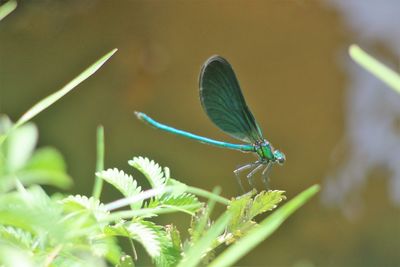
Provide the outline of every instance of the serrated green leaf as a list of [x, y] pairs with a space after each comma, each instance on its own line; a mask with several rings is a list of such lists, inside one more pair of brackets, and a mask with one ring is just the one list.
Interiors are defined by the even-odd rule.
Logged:
[[165, 231], [159, 226], [151, 222], [142, 220], [130, 222], [121, 222], [113, 226], [107, 226], [105, 229], [105, 234], [113, 236], [123, 236], [131, 238], [141, 244], [152, 258], [157, 266], [174, 266], [180, 257], [180, 251], [174, 248], [171, 240]]
[[159, 164], [154, 162], [153, 160], [149, 160], [148, 158], [140, 157], [134, 157], [132, 160], [128, 161], [129, 164], [141, 172], [146, 178], [150, 184], [152, 188], [159, 188], [165, 186], [166, 182], [166, 179], [163, 171]]
[[228, 225], [228, 231], [233, 232], [234, 232], [241, 227], [240, 226], [247, 222], [248, 220], [247, 215], [246, 217], [246, 212], [249, 206], [251, 206], [252, 202], [252, 197], [255, 193], [255, 191], [252, 191], [245, 194], [236, 198], [231, 201], [228, 207], [228, 209], [232, 217]]
[[147, 205], [146, 204], [146, 208], [167, 207], [173, 207], [177, 209], [187, 213], [191, 215], [194, 215], [194, 211], [195, 213], [202, 205], [195, 195], [184, 193], [182, 194], [177, 196], [173, 196], [166, 194], [161, 197], [162, 198], [155, 199], [151, 199]]
[[[137, 185], [137, 181], [133, 179], [131, 175], [126, 174], [122, 171], [117, 170], [119, 169], [113, 168], [115, 169], [110, 169], [96, 173], [96, 177], [97, 175], [112, 185], [118, 190], [126, 197], [131, 197], [137, 195], [141, 192], [141, 187]], [[142, 201], [137, 201], [139, 202], [132, 203], [131, 206], [132, 209], [139, 209], [142, 205]]]
[[248, 219], [252, 219], [256, 216], [267, 211], [270, 211], [277, 207], [278, 204], [282, 201], [286, 199], [286, 196], [282, 195], [286, 192], [285, 191], [275, 190], [271, 190], [267, 191], [263, 191], [256, 195], [253, 200], [249, 209], [246, 216]]
[[105, 208], [103, 204], [97, 199], [93, 197], [88, 198], [88, 197], [80, 195], [71, 196], [73, 195], [71, 195], [61, 201], [65, 210], [69, 211], [69, 212], [85, 210], [89, 211], [94, 215], [97, 220], [101, 220], [106, 217], [109, 213]]
[[62, 217], [62, 207], [51, 200], [39, 186], [34, 186], [26, 190], [24, 189], [19, 189], [19, 191], [0, 195], [0, 223], [6, 225], [17, 227], [38, 235], [52, 236], [53, 240], [60, 240], [64, 238], [65, 231], [64, 226], [60, 221]]
[[136, 222], [122, 222], [117, 224], [113, 226], [109, 226], [105, 228], [105, 232], [107, 235], [118, 236], [123, 236], [131, 238], [140, 243], [145, 249], [152, 258], [159, 257], [161, 252], [161, 245], [157, 231], [161, 228], [153, 223], [142, 221], [138, 221]]
[[10, 245], [18, 247], [24, 250], [29, 250], [32, 248], [32, 244], [34, 240], [31, 233], [23, 230], [19, 228], [8, 226], [8, 227], [1, 225], [0, 226], [0, 237], [1, 243], [7, 243]]

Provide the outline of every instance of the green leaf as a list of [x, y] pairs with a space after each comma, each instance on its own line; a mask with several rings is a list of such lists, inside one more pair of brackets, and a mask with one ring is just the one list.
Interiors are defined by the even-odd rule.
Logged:
[[32, 155], [37, 142], [38, 136], [38, 132], [37, 128], [32, 122], [23, 126], [12, 132], [6, 144], [7, 148], [6, 155], [7, 162], [6, 163], [8, 172], [12, 173], [22, 168], [27, 162]]
[[349, 49], [349, 53], [352, 59], [368, 71], [374, 75], [393, 89], [399, 93], [400, 93], [400, 76], [394, 71], [366, 53], [366, 52], [356, 45], [352, 44]]
[[105, 55], [84, 71], [62, 88], [56, 92], [43, 99], [36, 104], [32, 107], [24, 114], [21, 117], [16, 123], [15, 128], [20, 126], [30, 120], [38, 114], [53, 104], [73, 89], [78, 85], [88, 78], [98, 70], [118, 49], [114, 49]]
[[228, 207], [229, 212], [230, 212], [232, 217], [228, 225], [228, 231], [233, 232], [237, 231], [241, 226], [249, 221], [248, 217], [246, 216], [246, 212], [249, 206], [251, 206], [252, 198], [252, 197], [255, 193], [254, 189], [253, 191], [247, 193], [232, 200], [229, 206]]
[[157, 266], [175, 266], [177, 261], [180, 257], [179, 251], [173, 246], [171, 238], [167, 234], [161, 227], [151, 222], [142, 220], [138, 220], [131, 222], [125, 222], [123, 221], [113, 226], [107, 226], [105, 229], [105, 234], [115, 236], [123, 236], [131, 238], [141, 244], [155, 262]]
[[27, 162], [26, 166], [15, 174], [20, 181], [25, 185], [34, 184], [44, 184], [56, 186], [63, 189], [68, 188], [72, 185], [72, 180], [66, 172], [66, 168], [64, 160], [61, 154], [57, 150], [53, 148], [48, 147], [36, 150], [31, 159]]
[[256, 191], [253, 191], [232, 200], [230, 205], [229, 205], [228, 209], [232, 214], [232, 219], [229, 224], [227, 229], [226, 238], [225, 242], [228, 244], [234, 242], [237, 238], [242, 236], [257, 225], [255, 221], [251, 221], [254, 217], [267, 211], [274, 209], [282, 200], [287, 198], [283, 195], [284, 191], [275, 190], [271, 191], [263, 191], [258, 194], [253, 198], [252, 197]]
[[161, 253], [161, 243], [157, 232], [159, 231], [160, 227], [152, 223], [143, 221], [137, 221], [135, 222], [121, 222], [113, 226], [107, 226], [105, 229], [105, 233], [110, 236], [123, 236], [131, 238], [138, 242], [145, 248], [147, 252], [152, 258], [159, 257]]
[[183, 194], [177, 196], [165, 194], [161, 198], [155, 199], [150, 200], [150, 201], [146, 206], [147, 208], [166, 207], [171, 207], [176, 208], [176, 209], [189, 214], [193, 216], [194, 214], [202, 205], [199, 201], [196, 196], [187, 193], [183, 193]]
[[21, 230], [23, 229], [7, 226], [0, 225], [0, 237], [1, 243], [6, 243], [9, 245], [16, 246], [24, 250], [31, 250], [34, 242], [34, 240], [31, 233], [26, 231]]
[[132, 160], [128, 161], [129, 164], [138, 170], [146, 177], [150, 184], [152, 188], [159, 188], [165, 186], [166, 182], [166, 179], [163, 171], [159, 164], [156, 163], [152, 160], [147, 159], [149, 158], [138, 157], [134, 157]]
[[274, 190], [271, 190], [267, 191], [263, 191], [256, 195], [254, 199], [251, 204], [251, 207], [249, 208], [247, 217], [252, 220], [254, 217], [267, 211], [270, 211], [276, 208], [278, 204], [282, 201], [286, 199], [286, 196], [282, 195], [286, 192], [284, 191]]
[[[96, 176], [100, 177], [112, 185], [118, 190], [126, 197], [131, 197], [137, 195], [141, 192], [141, 187], [137, 185], [137, 181], [133, 179], [131, 175], [126, 174], [122, 171], [117, 170], [119, 169], [113, 168], [115, 169], [110, 169], [96, 173]], [[139, 209], [142, 205], [142, 201], [138, 201], [130, 205], [132, 209]]]
[[105, 208], [103, 204], [97, 199], [93, 197], [88, 198], [88, 197], [80, 195], [71, 196], [73, 195], [71, 195], [61, 201], [65, 210], [69, 212], [79, 211], [86, 210], [93, 214], [98, 221], [99, 221], [106, 217], [109, 213]]
[[237, 261], [272, 234], [287, 218], [304, 204], [319, 191], [319, 185], [314, 185], [301, 193], [273, 213], [261, 222], [258, 227], [255, 228], [242, 238], [218, 256], [209, 266], [210, 267], [232, 266]]
[[[54, 241], [59, 241], [63, 239], [66, 232], [64, 224], [60, 222], [62, 215], [62, 207], [58, 204], [52, 201], [46, 194], [43, 189], [38, 186], [33, 186], [26, 190], [21, 186], [19, 186], [18, 191], [0, 195], [0, 224], [21, 228], [22, 229], [38, 235], [51, 236]], [[61, 232], [60, 229], [64, 229]]]

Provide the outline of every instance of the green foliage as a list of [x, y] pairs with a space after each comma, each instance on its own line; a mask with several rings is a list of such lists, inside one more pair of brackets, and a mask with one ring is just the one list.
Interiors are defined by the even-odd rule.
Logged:
[[[29, 123], [15, 129], [9, 137], [0, 148], [0, 192], [5, 192], [15, 188], [17, 180], [25, 185], [30, 185], [39, 183], [56, 186], [64, 189], [69, 187], [73, 182], [66, 172], [66, 167], [62, 156], [56, 149], [48, 147], [34, 150], [38, 139], [37, 127], [31, 123]], [[13, 127], [12, 123], [4, 114], [0, 118], [0, 135], [4, 134]]]

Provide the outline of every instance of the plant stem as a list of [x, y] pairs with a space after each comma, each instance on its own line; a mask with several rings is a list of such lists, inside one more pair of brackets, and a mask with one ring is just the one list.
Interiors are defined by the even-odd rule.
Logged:
[[[96, 168], [96, 172], [100, 172], [100, 171], [104, 170], [104, 156], [105, 152], [104, 137], [104, 127], [100, 125], [97, 129], [97, 151]], [[99, 199], [100, 197], [103, 185], [103, 180], [100, 176], [95, 176], [95, 183], [92, 194], [95, 198]]]

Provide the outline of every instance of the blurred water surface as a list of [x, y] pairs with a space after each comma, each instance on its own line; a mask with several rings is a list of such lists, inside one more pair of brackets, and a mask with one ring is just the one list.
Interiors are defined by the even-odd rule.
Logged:
[[[237, 166], [255, 159], [250, 155], [208, 146], [152, 129], [135, 119], [132, 111], [140, 110], [169, 125], [220, 140], [234, 141], [215, 127], [207, 118], [199, 103], [197, 79], [201, 65], [211, 55], [218, 54], [228, 59], [234, 67], [247, 101], [264, 132], [266, 138], [287, 155], [286, 166], [273, 168], [271, 182], [272, 188], [285, 190], [290, 198], [313, 183], [323, 184], [322, 199], [315, 199], [294, 215], [269, 239], [240, 261], [239, 265], [281, 266], [399, 266], [400, 258], [397, 249], [400, 244], [398, 203], [400, 198], [398, 120], [400, 98], [349, 60], [346, 51], [350, 43], [357, 43], [392, 66], [396, 66], [399, 52], [398, 3], [390, 0], [384, 5], [373, 1], [119, 1], [21, 1], [16, 11], [0, 23], [0, 110], [15, 119], [34, 103], [59, 88], [102, 55], [116, 46], [120, 50], [98, 73], [61, 101], [35, 119], [40, 128], [40, 145], [54, 145], [63, 152], [75, 182], [74, 193], [91, 193], [95, 160], [95, 127], [102, 123], [106, 132], [106, 167], [117, 167], [130, 171], [126, 161], [136, 155], [147, 156], [170, 168], [173, 176], [187, 183], [210, 190], [217, 185], [222, 186], [224, 196], [235, 196], [238, 190], [232, 171]], [[182, 215], [163, 217], [162, 222], [167, 223], [179, 219], [181, 225], [188, 224], [189, 217]], [[106, 190], [105, 201], [117, 198], [115, 192]], [[140, 257], [141, 265], [149, 264], [147, 257]]]

